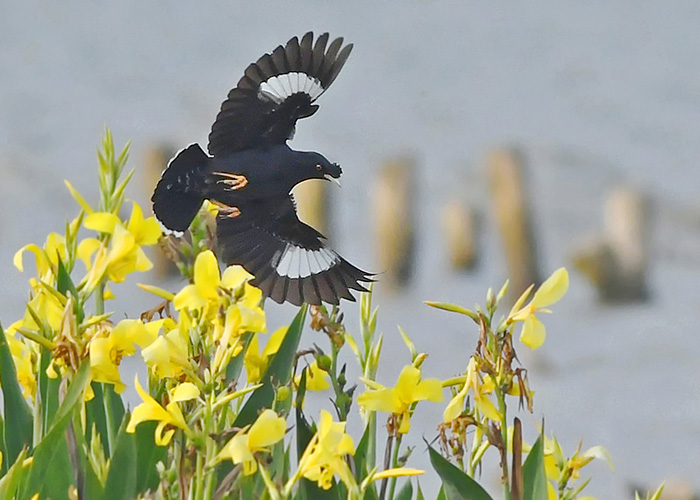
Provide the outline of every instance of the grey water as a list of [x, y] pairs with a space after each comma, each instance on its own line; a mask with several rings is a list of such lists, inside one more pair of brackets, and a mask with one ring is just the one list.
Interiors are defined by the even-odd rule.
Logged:
[[[395, 326], [401, 324], [421, 351], [429, 353], [424, 376], [447, 378], [464, 369], [477, 336], [462, 318], [425, 307], [423, 300], [455, 301], [468, 307], [483, 301], [487, 287], [499, 287], [508, 275], [490, 207], [484, 162], [491, 148], [515, 145], [527, 156], [541, 267], [547, 273], [565, 264], [571, 270], [571, 290], [546, 319], [548, 341], [536, 353], [518, 350], [536, 392], [534, 415], [521, 415], [532, 436], [541, 416], [570, 453], [583, 438], [583, 447], [604, 444], [616, 462], [614, 474], [601, 461], [583, 470], [594, 478], [586, 492], [604, 499], [629, 497], [629, 484], [656, 486], [664, 479], [681, 478], [700, 488], [700, 376], [696, 367], [700, 354], [700, 173], [700, 4], [693, 1], [515, 1], [257, 2], [57, 2], [5, 0], [0, 6], [0, 318], [5, 326], [22, 317], [28, 279], [11, 265], [14, 252], [28, 242], [41, 243], [49, 231], [62, 231], [65, 220], [78, 212], [62, 181], [67, 179], [90, 200], [96, 200], [96, 148], [105, 125], [112, 129], [117, 145], [132, 140], [131, 166], [138, 171], [127, 196], [145, 204], [152, 188], [142, 170], [145, 151], [153, 144], [167, 143], [179, 148], [196, 141], [203, 145], [220, 104], [247, 64], [292, 36], [313, 30], [347, 38], [356, 48], [340, 76], [320, 101], [320, 112], [299, 124], [293, 147], [319, 151], [344, 166], [343, 189], [332, 189], [334, 246], [354, 264], [375, 271], [372, 186], [381, 161], [401, 154], [413, 157], [418, 165], [416, 201], [417, 259], [410, 287], [390, 295], [379, 283], [374, 302], [380, 305], [379, 328], [387, 335], [381, 382], [392, 386], [402, 365], [411, 361]], [[599, 305], [591, 284], [571, 267], [571, 253], [589, 236], [601, 230], [603, 202], [610, 191], [622, 185], [638, 189], [652, 197], [654, 214], [650, 281], [651, 299], [646, 303], [615, 307]], [[482, 214], [478, 267], [471, 273], [456, 273], [449, 268], [439, 218], [443, 205], [452, 199], [464, 199]], [[154, 303], [147, 294], [116, 286], [115, 318], [136, 315]], [[444, 405], [421, 404], [412, 424], [431, 440]], [[295, 309], [271, 304], [267, 311], [272, 328], [290, 321]], [[428, 467], [421, 436], [415, 435], [411, 466]], [[344, 304], [349, 328], [356, 330], [357, 306]], [[428, 475], [421, 481], [431, 497], [438, 486]], [[495, 492], [496, 472], [482, 478]], [[303, 342], [323, 342], [310, 331]]]

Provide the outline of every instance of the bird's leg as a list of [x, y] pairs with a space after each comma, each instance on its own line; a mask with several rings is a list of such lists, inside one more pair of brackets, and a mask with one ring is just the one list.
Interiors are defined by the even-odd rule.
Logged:
[[219, 208], [219, 214], [224, 217], [231, 218], [235, 218], [241, 215], [241, 210], [237, 207], [230, 206], [215, 200], [208, 200], [213, 204]]
[[214, 175], [218, 175], [225, 178], [216, 182], [228, 186], [228, 190], [236, 190], [244, 188], [248, 183], [247, 178], [243, 175], [241, 175], [223, 172], [213, 172]]

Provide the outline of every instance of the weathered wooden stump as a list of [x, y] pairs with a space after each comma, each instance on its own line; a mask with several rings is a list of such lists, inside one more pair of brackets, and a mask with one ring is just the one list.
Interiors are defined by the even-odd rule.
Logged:
[[540, 279], [536, 250], [536, 245], [530, 209], [530, 201], [525, 180], [526, 169], [523, 155], [513, 148], [493, 151], [489, 156], [487, 164], [495, 218], [501, 237], [510, 281], [509, 298], [514, 301], [530, 284], [539, 283]]
[[457, 270], [467, 270], [474, 267], [477, 257], [476, 230], [476, 217], [473, 210], [464, 202], [460, 200], [454, 200], [445, 205], [442, 212], [442, 227], [444, 235], [448, 257], [451, 267]]
[[605, 302], [628, 302], [648, 299], [647, 274], [649, 255], [650, 222], [649, 211], [649, 201], [645, 195], [632, 189], [618, 189], [610, 193], [605, 203], [603, 229], [602, 235], [596, 237], [581, 247], [574, 255], [574, 266], [591, 280], [596, 287], [600, 299]]
[[[174, 157], [176, 150], [172, 147], [166, 144], [155, 143], [149, 146], [145, 149], [143, 159], [143, 164], [145, 196], [148, 201], [144, 207], [144, 216], [149, 216], [151, 209], [150, 199], [154, 189], [169, 161]], [[171, 260], [160, 250], [152, 251], [153, 271], [157, 279], [161, 279], [172, 275], [177, 274], [177, 268]]]
[[391, 289], [405, 286], [412, 278], [415, 245], [414, 226], [414, 187], [415, 163], [409, 158], [398, 158], [385, 162], [381, 167], [374, 186], [374, 212], [377, 259], [381, 276], [381, 283]]
[[313, 179], [302, 183], [296, 186], [293, 191], [294, 197], [297, 205], [298, 215], [303, 222], [310, 225], [323, 234], [331, 241], [333, 235], [329, 233], [329, 227], [328, 223], [329, 213], [331, 209], [327, 193], [329, 188], [338, 187], [330, 185], [329, 181]]

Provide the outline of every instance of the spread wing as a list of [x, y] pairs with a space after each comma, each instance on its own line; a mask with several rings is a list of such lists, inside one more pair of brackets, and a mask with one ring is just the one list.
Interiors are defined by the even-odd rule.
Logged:
[[298, 219], [293, 200], [288, 194], [283, 197], [239, 206], [240, 215], [234, 217], [218, 216], [217, 221], [217, 232], [222, 260], [227, 264], [239, 264], [256, 277], [251, 283], [262, 289], [263, 293], [279, 303], [286, 301], [299, 306], [303, 303], [320, 305], [322, 301], [331, 304], [338, 304], [341, 298], [355, 301], [349, 290], [367, 291], [362, 284], [373, 281], [370, 274], [359, 269], [348, 262], [336, 252], [325, 245], [321, 234]]
[[313, 44], [313, 32], [308, 32], [299, 40], [295, 36], [284, 46], [279, 46], [270, 54], [266, 54], [249, 66], [235, 88], [230, 91], [213, 125], [209, 138], [208, 152], [214, 156], [223, 156], [250, 148], [281, 144], [292, 137], [297, 120], [312, 115], [319, 107], [312, 103], [330, 86], [344, 65], [352, 49], [352, 43], [342, 47], [343, 38], [337, 38], [327, 46], [329, 35], [324, 32]]

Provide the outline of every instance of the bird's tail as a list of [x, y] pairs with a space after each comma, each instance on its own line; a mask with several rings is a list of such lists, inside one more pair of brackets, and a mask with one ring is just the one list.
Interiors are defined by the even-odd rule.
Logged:
[[192, 144], [186, 148], [180, 151], [169, 163], [156, 187], [151, 199], [153, 203], [153, 211], [157, 220], [161, 223], [166, 233], [173, 233], [179, 237], [188, 228], [204, 201], [204, 181], [208, 157], [198, 144]]

